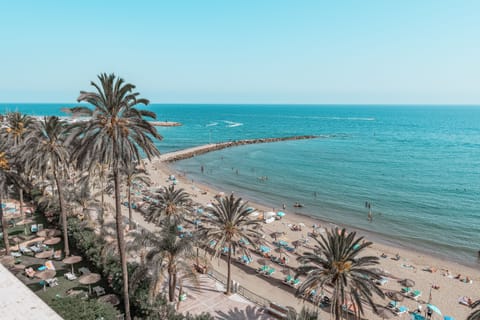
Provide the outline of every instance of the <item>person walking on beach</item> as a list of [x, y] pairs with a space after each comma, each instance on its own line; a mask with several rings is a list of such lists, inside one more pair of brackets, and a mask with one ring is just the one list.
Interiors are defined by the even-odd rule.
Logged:
[[205, 166], [201, 165], [201, 172], [203, 175], [204, 171], [204, 167]]

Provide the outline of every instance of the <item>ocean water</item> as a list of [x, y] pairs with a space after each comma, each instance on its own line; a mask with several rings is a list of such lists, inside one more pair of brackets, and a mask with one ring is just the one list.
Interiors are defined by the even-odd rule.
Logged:
[[[306, 206], [298, 211], [331, 222], [366, 230], [381, 236], [391, 242], [444, 256], [463, 263], [476, 264], [480, 244], [480, 107], [462, 106], [377, 106], [229, 105], [149, 105], [149, 109], [156, 112], [159, 120], [180, 121], [184, 126], [158, 128], [164, 139], [157, 144], [162, 153], [209, 143], [243, 139], [300, 135], [319, 135], [317, 139], [242, 146], [209, 153], [175, 163], [175, 168], [186, 173], [190, 178], [248, 198], [280, 208], [283, 203], [287, 204], [287, 212], [294, 212], [292, 205], [296, 200]], [[27, 104], [0, 104], [0, 113], [6, 109], [41, 115], [51, 114], [62, 115], [60, 108], [67, 105]], [[373, 222], [367, 220], [366, 200], [372, 204]], [[200, 166], [205, 168], [203, 175]], [[269, 179], [258, 179], [265, 176]]]

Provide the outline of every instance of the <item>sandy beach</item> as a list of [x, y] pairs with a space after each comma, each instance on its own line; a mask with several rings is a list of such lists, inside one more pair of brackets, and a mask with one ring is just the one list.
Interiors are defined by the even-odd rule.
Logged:
[[[386, 292], [400, 292], [403, 287], [397, 280], [410, 279], [416, 282], [412, 290], [420, 290], [422, 295], [415, 300], [407, 294], [400, 305], [405, 306], [411, 311], [415, 310], [420, 303], [423, 311], [431, 294], [431, 303], [439, 308], [444, 315], [448, 315], [458, 319], [465, 319], [472, 309], [458, 302], [463, 297], [469, 297], [474, 301], [479, 298], [480, 272], [474, 268], [416, 251], [385, 244], [378, 241], [365, 251], [365, 255], [374, 255], [380, 257], [380, 268], [388, 274], [386, 283], [382, 285]], [[254, 261], [247, 266], [240, 263], [234, 263], [232, 267], [232, 278], [246, 288], [268, 299], [284, 306], [290, 306], [300, 309], [305, 302], [294, 298], [294, 289], [282, 283], [289, 271], [277, 264], [269, 262], [271, 266], [275, 267], [276, 271], [271, 277], [260, 276], [254, 271], [266, 262], [259, 255], [253, 254]], [[296, 257], [316, 242], [307, 235], [313, 230], [312, 226], [316, 225], [319, 232], [335, 226], [304, 215], [295, 214], [291, 205], [284, 210], [287, 214], [281, 219], [268, 224], [262, 224], [272, 254], [279, 256], [272, 243], [275, 239], [269, 235], [275, 231], [284, 234], [278, 238], [288, 242], [298, 241], [303, 243], [294, 254], [286, 254], [288, 265], [294, 268], [297, 264]], [[205, 206], [215, 200], [214, 196], [220, 192], [229, 190], [217, 190], [211, 187], [192, 182], [189, 178], [176, 171], [164, 161], [172, 154], [166, 154], [147, 163], [147, 169], [154, 184], [152, 188], [169, 185], [169, 175], [175, 175], [177, 182], [177, 187], [185, 189], [199, 205]], [[212, 267], [221, 273], [226, 275], [226, 264], [224, 260], [220, 259], [212, 261]], [[154, 230], [154, 226], [144, 221], [139, 212], [134, 211], [134, 220], [147, 229]], [[249, 206], [256, 208], [260, 212], [272, 211], [272, 208], [264, 206], [260, 203], [253, 203], [249, 201]], [[391, 299], [387, 298], [385, 300], [377, 299], [378, 304], [386, 306]], [[366, 318], [371, 319], [379, 318], [367, 309]], [[302, 226], [300, 231], [291, 230], [293, 225]], [[364, 232], [358, 232], [369, 241], [369, 234]], [[471, 279], [472, 283], [462, 282], [467, 278]], [[399, 260], [392, 259], [397, 255], [401, 256]], [[407, 313], [400, 316], [407, 319]], [[128, 210], [123, 207], [125, 215]], [[456, 275], [460, 275], [459, 279], [455, 279]], [[327, 312], [323, 309], [321, 313]]]

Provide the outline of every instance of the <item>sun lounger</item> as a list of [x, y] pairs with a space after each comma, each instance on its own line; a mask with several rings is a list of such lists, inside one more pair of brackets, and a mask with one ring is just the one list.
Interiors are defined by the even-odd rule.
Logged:
[[53, 259], [57, 260], [61, 260], [62, 258], [62, 252], [61, 250], [57, 250], [54, 252]]
[[283, 281], [285, 284], [290, 284], [293, 280], [294, 279], [293, 276], [289, 275], [287, 275]]
[[257, 269], [257, 273], [264, 273], [268, 271], [269, 269], [269, 267], [265, 265], [261, 266], [261, 267]]
[[293, 287], [297, 287], [301, 282], [302, 281], [298, 278], [295, 279], [294, 278], [292, 282], [291, 280], [291, 284]]
[[17, 251], [13, 251], [9, 254], [12, 254], [10, 255], [17, 258], [22, 256], [22, 253]]
[[80, 267], [82, 268], [79, 268], [79, 271], [82, 275], [89, 274], [92, 272], [87, 268], [85, 267]]
[[471, 306], [473, 302], [471, 298], [467, 296], [462, 296], [464, 297], [460, 297], [458, 300], [459, 303], [466, 306], [471, 307]]
[[404, 293], [409, 293], [411, 290], [411, 288], [409, 287], [404, 287], [400, 290]]
[[100, 286], [97, 286], [93, 288], [94, 293], [95, 291], [96, 296], [106, 295], [105, 294], [105, 290], [104, 288]]
[[395, 309], [395, 311], [396, 315], [400, 315], [408, 312], [409, 310], [408, 308], [404, 306], [401, 306]]
[[273, 275], [275, 272], [275, 268], [271, 267], [269, 267], [269, 269], [263, 273], [264, 275], [269, 276]]
[[411, 297], [416, 300], [417, 300], [422, 294], [420, 290], [414, 290], [414, 291], [410, 293]]
[[58, 279], [56, 278], [50, 278], [52, 279], [47, 279], [45, 280], [48, 286], [53, 287], [58, 285]]
[[71, 281], [77, 279], [76, 275], [70, 272], [67, 273], [66, 274], [65, 272], [64, 277], [67, 279]]
[[24, 254], [31, 254], [33, 253], [32, 250], [31, 251], [28, 247], [22, 246], [19, 247], [21, 253]]

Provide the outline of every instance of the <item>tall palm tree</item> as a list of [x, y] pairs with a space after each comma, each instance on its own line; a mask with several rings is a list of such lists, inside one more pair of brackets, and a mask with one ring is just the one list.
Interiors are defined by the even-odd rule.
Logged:
[[79, 167], [90, 167], [96, 163], [105, 163], [111, 166], [114, 179], [117, 235], [122, 270], [124, 303], [125, 307], [125, 316], [127, 320], [131, 319], [130, 311], [127, 261], [126, 257], [120, 192], [121, 184], [120, 180], [121, 176], [120, 168], [133, 161], [140, 162], [141, 158], [141, 150], [149, 159], [160, 154], [154, 143], [154, 139], [162, 139], [155, 127], [145, 120], [145, 117], [156, 119], [156, 115], [152, 112], [135, 108], [139, 104], [147, 105], [149, 101], [139, 97], [139, 93], [134, 92], [135, 86], [112, 74], [102, 74], [98, 76], [100, 84], [90, 83], [97, 90], [93, 92], [81, 91], [78, 102], [86, 102], [94, 106], [93, 110], [87, 107], [79, 107], [71, 109], [74, 115], [88, 115], [92, 117], [86, 122], [80, 122], [72, 128], [71, 140], [79, 139], [82, 143], [78, 143], [73, 156]]
[[[146, 247], [150, 249], [146, 256], [146, 264], [157, 273], [152, 292], [154, 299], [158, 294], [164, 279], [163, 275], [165, 271], [168, 275], [168, 297], [170, 302], [174, 302], [175, 298], [175, 293], [179, 275], [180, 274], [184, 277], [189, 277], [195, 279], [196, 272], [193, 267], [192, 260], [194, 256], [192, 241], [188, 238], [179, 238], [177, 235], [176, 225], [167, 223], [160, 234], [150, 234]], [[157, 269], [161, 266], [161, 270]]]
[[31, 126], [20, 152], [21, 162], [25, 164], [25, 171], [31, 173], [36, 173], [44, 178], [50, 173], [52, 173], [57, 192], [64, 239], [64, 247], [65, 257], [70, 255], [68, 239], [67, 224], [67, 215], [65, 207], [65, 203], [63, 186], [64, 186], [62, 179], [66, 176], [66, 167], [70, 155], [67, 144], [65, 143], [66, 133], [66, 122], [54, 116], [45, 117], [40, 121], [34, 122]]
[[242, 243], [242, 239], [247, 240], [250, 244], [254, 245], [260, 241], [262, 236], [261, 232], [257, 229], [260, 225], [258, 220], [253, 220], [249, 218], [250, 211], [246, 202], [244, 203], [241, 198], [235, 198], [233, 194], [218, 199], [207, 211], [212, 214], [203, 218], [204, 222], [200, 231], [203, 237], [208, 241], [214, 241], [212, 257], [218, 257], [224, 248], [228, 248], [227, 257], [227, 264], [228, 268], [227, 275], [227, 284], [226, 293], [231, 294], [231, 263], [232, 253], [238, 248], [248, 251]]
[[121, 172], [126, 182], [128, 207], [129, 217], [130, 229], [134, 229], [134, 225], [132, 217], [132, 202], [131, 198], [132, 194], [132, 189], [134, 185], [140, 183], [144, 184], [148, 186], [151, 185], [151, 181], [147, 174], [145, 170], [137, 167], [134, 163], [130, 163], [122, 168]]
[[331, 310], [336, 320], [340, 319], [346, 312], [344, 305], [348, 304], [353, 305], [354, 315], [357, 320], [364, 312], [363, 305], [364, 301], [376, 311], [376, 305], [372, 299], [373, 293], [384, 298], [384, 293], [374, 281], [381, 278], [376, 269], [368, 268], [379, 263], [377, 256], [360, 256], [365, 248], [373, 243], [363, 241], [363, 237], [357, 237], [355, 232], [347, 234], [346, 230], [336, 228], [326, 232], [326, 236], [321, 235], [315, 239], [317, 243], [314, 252], [308, 252], [299, 257], [298, 261], [303, 265], [298, 268], [298, 274], [306, 275], [306, 279], [296, 292], [298, 297], [308, 296], [312, 290], [320, 292], [327, 286], [333, 286]]
[[151, 205], [150, 209], [145, 216], [146, 221], [156, 223], [158, 226], [165, 218], [168, 223], [177, 225], [182, 223], [187, 213], [191, 211], [192, 203], [189, 194], [182, 188], [178, 189], [177, 190], [173, 184], [155, 193], [154, 197], [158, 202]]
[[[16, 154], [15, 150], [16, 150], [23, 144], [28, 128], [33, 124], [33, 118], [19, 112], [12, 112], [7, 114], [5, 126], [5, 130], [0, 133], [3, 144], [12, 150], [11, 154], [15, 156]], [[28, 180], [23, 171], [23, 164], [19, 163], [18, 158], [20, 157], [14, 157], [12, 169], [16, 174], [12, 176], [12, 180], [19, 192], [20, 212], [24, 220], [25, 214], [23, 208], [24, 201], [23, 200], [23, 193], [28, 183]], [[27, 231], [27, 224], [25, 224], [25, 235]]]

